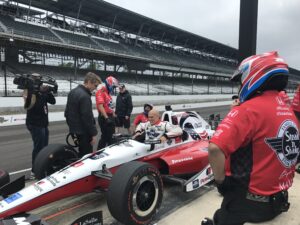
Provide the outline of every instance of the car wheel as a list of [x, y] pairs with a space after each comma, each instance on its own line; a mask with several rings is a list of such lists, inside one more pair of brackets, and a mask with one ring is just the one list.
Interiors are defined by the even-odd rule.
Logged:
[[10, 178], [8, 172], [2, 169], [0, 169], [0, 187], [1, 187], [9, 183], [10, 182]]
[[41, 150], [38, 154], [35, 160], [34, 165], [34, 170], [35, 176], [37, 179], [41, 179], [65, 167], [75, 161], [78, 160], [78, 153], [72, 148], [68, 146], [61, 144], [50, 144]]
[[108, 190], [107, 199], [108, 208], [112, 216], [119, 221], [126, 225], [149, 224], [153, 219], [161, 204], [163, 195], [163, 183], [159, 171], [153, 166], [147, 163], [134, 161], [122, 165], [113, 176]]

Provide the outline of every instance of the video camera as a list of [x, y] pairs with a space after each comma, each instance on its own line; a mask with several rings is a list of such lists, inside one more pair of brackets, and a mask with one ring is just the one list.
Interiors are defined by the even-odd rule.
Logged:
[[31, 74], [33, 75], [28, 74], [24, 74], [22, 75], [16, 75], [16, 76], [13, 81], [14, 84], [18, 85], [17, 89], [28, 89], [28, 91], [33, 92], [39, 92], [42, 85], [46, 84], [48, 85], [44, 85], [48, 88], [46, 90], [49, 92], [57, 93], [58, 87], [57, 83], [56, 83], [55, 79], [49, 76], [41, 76], [37, 74]]

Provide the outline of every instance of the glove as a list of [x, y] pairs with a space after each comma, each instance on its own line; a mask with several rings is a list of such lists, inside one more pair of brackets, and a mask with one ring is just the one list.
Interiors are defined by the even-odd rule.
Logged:
[[227, 176], [226, 175], [224, 180], [221, 184], [217, 184], [217, 188], [219, 193], [220, 193], [223, 197], [225, 193], [229, 190], [230, 190], [230, 185], [231, 181], [230, 183], [230, 178]]
[[107, 126], [112, 126], [114, 123], [114, 121], [110, 118], [109, 117], [105, 119], [105, 122]]

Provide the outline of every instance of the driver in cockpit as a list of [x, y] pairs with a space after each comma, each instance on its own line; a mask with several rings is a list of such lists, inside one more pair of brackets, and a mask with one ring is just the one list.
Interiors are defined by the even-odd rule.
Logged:
[[149, 121], [145, 123], [140, 123], [137, 127], [134, 134], [133, 139], [135, 139], [139, 141], [141, 141], [141, 137], [145, 135], [145, 141], [153, 140], [160, 140], [162, 144], [163, 143], [167, 141], [168, 139], [176, 137], [181, 136], [183, 132], [181, 128], [178, 125], [174, 125], [169, 122], [165, 121], [161, 121], [159, 113], [156, 109], [152, 109], [149, 113], [148, 115], [148, 119]]

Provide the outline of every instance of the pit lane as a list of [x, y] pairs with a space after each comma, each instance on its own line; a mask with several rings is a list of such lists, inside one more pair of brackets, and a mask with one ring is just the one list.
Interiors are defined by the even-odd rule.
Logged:
[[[79, 217], [90, 212], [101, 210], [103, 211], [104, 224], [116, 225], [119, 224], [111, 216], [108, 210], [106, 202], [105, 193], [91, 193], [85, 195], [67, 198], [34, 210], [33, 213], [37, 214], [45, 219], [50, 225], [54, 224], [59, 225], [69, 224]], [[31, 167], [31, 155], [32, 143], [31, 138], [25, 126], [21, 125], [2, 128], [0, 134], [0, 141], [1, 145], [0, 152], [1, 156], [0, 167], [10, 172], [20, 170]], [[156, 217], [157, 221], [178, 208], [199, 197], [211, 189], [209, 187], [190, 193], [183, 193], [180, 186], [168, 183], [165, 186], [163, 202], [159, 213]], [[65, 143], [65, 136], [68, 130], [65, 122], [54, 122], [49, 125], [50, 134], [49, 143]], [[201, 108], [192, 109], [198, 112], [202, 117], [207, 118], [210, 113], [221, 113], [221, 118], [224, 117], [229, 110], [229, 106], [215, 106], [217, 107]], [[27, 176], [29, 175], [29, 171], [23, 173]], [[21, 174], [13, 175], [14, 176], [18, 176]]]

